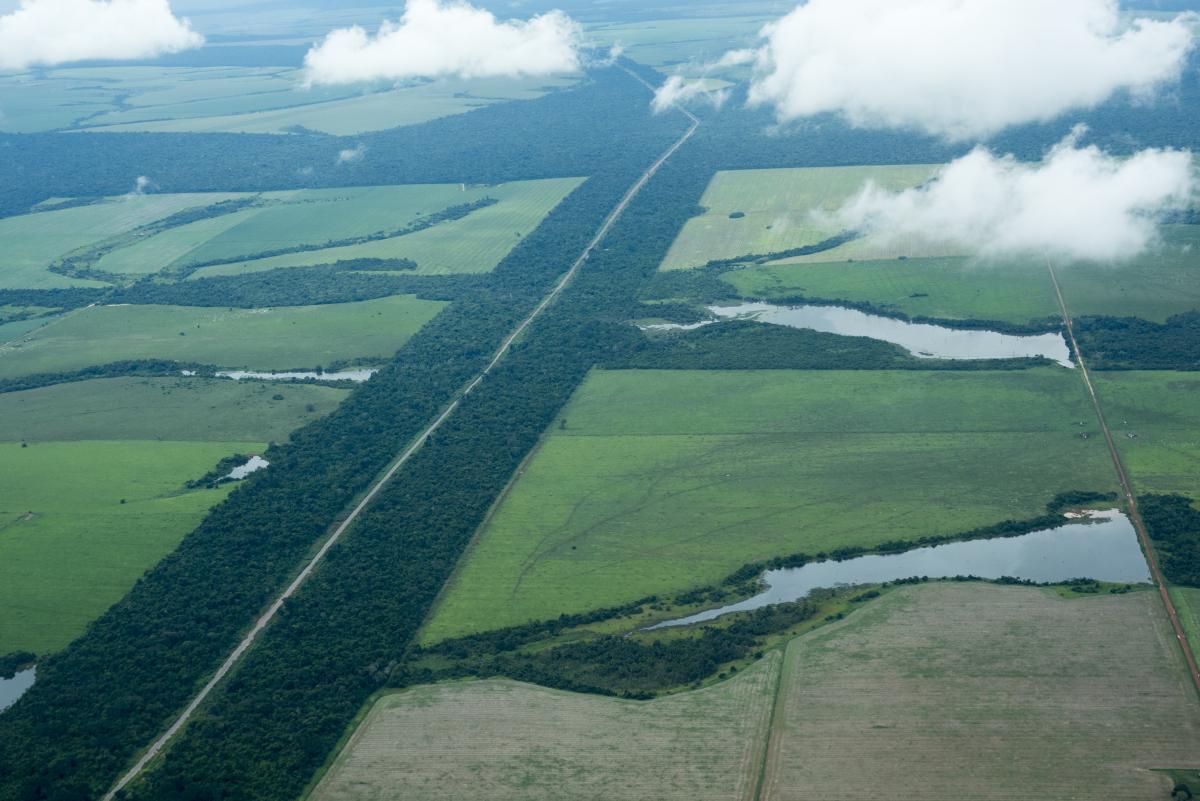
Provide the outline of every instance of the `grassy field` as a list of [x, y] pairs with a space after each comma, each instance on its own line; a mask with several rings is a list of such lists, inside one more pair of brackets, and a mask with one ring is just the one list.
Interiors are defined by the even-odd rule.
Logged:
[[[492, 186], [468, 186], [464, 192], [459, 185], [415, 185], [299, 192], [289, 203], [267, 210], [226, 231], [187, 256], [179, 264], [229, 258], [230, 263], [199, 269], [194, 277], [245, 273], [283, 267], [312, 265], [357, 258], [408, 258], [417, 262], [419, 274], [477, 273], [490, 271], [522, 237], [532, 231], [559, 202], [583, 181], [577, 177], [514, 182]], [[358, 244], [254, 259], [253, 254], [302, 242], [320, 243], [399, 227], [448, 207], [491, 197], [500, 202], [472, 212], [467, 216], [403, 236]]]
[[952, 534], [1004, 520], [1038, 515], [1056, 493], [1073, 489], [1114, 490], [1113, 471], [1099, 436], [1081, 440], [1079, 433], [1096, 427], [1079, 377], [1066, 370], [1047, 368], [1016, 372], [734, 372], [638, 371], [593, 372], [563, 412], [566, 429], [555, 423], [493, 517], [480, 532], [422, 634], [425, 641], [610, 605], [716, 582], [746, 562], [797, 552], [815, 553], [852, 545], [870, 546], [893, 539]]
[[788, 648], [763, 797], [769, 801], [834, 801], [875, 797], [922, 801], [1098, 798], [1155, 801], [1169, 797], [1171, 782], [1149, 769], [1200, 767], [1200, 705], [1182, 667], [1182, 659], [1158, 601], [1151, 592], [1064, 602], [1048, 591], [973, 585], [938, 584], [895, 591], [839, 623], [798, 638]]
[[285, 441], [292, 430], [333, 410], [350, 391], [308, 384], [287, 384], [192, 377], [173, 378], [112, 378], [53, 385], [25, 391], [0, 394], [0, 441], [153, 440], [238, 442], [251, 441]]
[[1097, 371], [1092, 373], [1093, 382], [1135, 492], [1181, 493], [1200, 499], [1200, 403], [1200, 377], [1196, 373], [1160, 371]]
[[[870, 179], [886, 188], [900, 189], [918, 184], [930, 177], [937, 165], [917, 165], [724, 171], [716, 173], [700, 201], [706, 213], [687, 221], [672, 245], [660, 268], [666, 270], [689, 268], [702, 265], [711, 260], [734, 258], [748, 254], [766, 254], [814, 244], [839, 233], [841, 229], [834, 223], [813, 218], [812, 212], [832, 211], [852, 196]], [[729, 216], [736, 213], [745, 215], [735, 219]]]
[[963, 258], [932, 258], [902, 260], [798, 264], [774, 264], [737, 269], [722, 276], [743, 296], [768, 299], [799, 296], [870, 303], [903, 313], [948, 319], [986, 319], [1022, 324], [1035, 320], [1061, 319], [1048, 272], [1043, 265], [1031, 264], [1026, 270], [998, 269]]
[[474, 681], [419, 687], [379, 698], [310, 797], [311, 801], [387, 801], [419, 798], [423, 801], [534, 801], [538, 799], [596, 799], [639, 801], [748, 801], [753, 797], [780, 659], [774, 652], [730, 681], [704, 689], [645, 703], [573, 694], [505, 680]]
[[112, 131], [288, 133], [300, 127], [336, 135], [348, 135], [423, 122], [507, 100], [533, 98], [574, 84], [579, 76], [419, 81], [384, 89], [367, 90], [354, 86], [303, 88], [301, 70], [284, 67], [123, 67], [103, 66], [54, 69], [0, 76], [0, 103], [6, 112], [0, 120], [0, 131], [15, 132], [84, 129]]
[[[702, 16], [720, 9], [697, 9], [697, 15], [627, 22], [609, 22], [587, 26], [588, 33], [598, 42], [609, 45], [619, 43], [628, 58], [655, 67], [672, 67], [716, 61], [729, 50], [752, 46], [761, 27], [773, 18], [772, 9], [762, 9], [769, 13], [751, 14], [755, 9], [736, 6], [722, 15]], [[689, 13], [682, 7], [675, 7], [676, 12]]]
[[24, 448], [17, 443], [0, 443], [0, 534], [0, 654], [21, 649], [43, 654], [58, 650], [83, 631], [86, 624], [123, 596], [144, 571], [174, 549], [180, 539], [200, 521], [207, 509], [226, 495], [228, 488], [182, 492], [184, 482], [201, 476], [226, 455], [261, 451], [262, 442], [208, 442], [81, 441], [32, 444]]
[[[952, 319], [989, 319], [1017, 323], [1057, 317], [1059, 312], [1044, 260], [1035, 258], [994, 260], [969, 257], [930, 255], [929, 247], [896, 248], [888, 257], [856, 241], [830, 251], [739, 269], [724, 276], [744, 296], [769, 298], [802, 295], [806, 297], [870, 302], [912, 315], [924, 315]], [[1072, 263], [1055, 265], [1072, 315], [1135, 316], [1158, 322], [1176, 314], [1200, 308], [1200, 268], [1193, 253], [1200, 244], [1200, 226], [1175, 225], [1162, 228], [1162, 242], [1151, 251], [1122, 264]]]
[[0, 289], [27, 288], [41, 289], [71, 286], [102, 286], [99, 282], [63, 277], [47, 270], [54, 260], [70, 251], [92, 244], [187, 208], [202, 206], [239, 196], [233, 193], [183, 193], [117, 197], [93, 204], [58, 210], [46, 211], [0, 219], [0, 239], [5, 245], [5, 257], [0, 267]]
[[405, 295], [353, 303], [265, 309], [232, 309], [166, 306], [109, 306], [88, 308], [0, 347], [0, 377], [68, 370], [125, 359], [160, 358], [214, 364], [221, 367], [272, 370], [324, 366], [336, 361], [363, 358], [386, 360], [446, 304]]
[[1171, 587], [1170, 593], [1194, 654], [1200, 654], [1200, 588], [1184, 587]]

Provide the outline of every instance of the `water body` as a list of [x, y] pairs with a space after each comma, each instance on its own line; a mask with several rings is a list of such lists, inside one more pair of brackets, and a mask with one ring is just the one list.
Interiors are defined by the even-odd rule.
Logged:
[[1126, 515], [1115, 510], [1094, 514], [1092, 523], [1077, 522], [1016, 537], [967, 541], [917, 549], [899, 554], [867, 555], [841, 561], [812, 562], [803, 567], [768, 571], [762, 576], [768, 588], [750, 599], [655, 625], [652, 629], [703, 622], [731, 613], [802, 599], [815, 589], [871, 584], [922, 576], [936, 578], [970, 575], [988, 579], [1008, 577], [1048, 584], [1082, 577], [1118, 583], [1148, 583], [1152, 579], [1132, 525]]
[[0, 712], [11, 706], [33, 685], [35, 680], [36, 668], [32, 667], [25, 670], [17, 672], [12, 679], [0, 679]]
[[685, 325], [667, 324], [644, 326], [643, 330], [689, 330], [721, 320], [748, 319], [765, 323], [849, 336], [863, 336], [900, 345], [917, 357], [960, 360], [1046, 357], [1067, 368], [1074, 368], [1068, 345], [1060, 332], [1037, 335], [1010, 335], [988, 330], [967, 330], [922, 323], [913, 323], [842, 307], [815, 305], [783, 306], [766, 303], [745, 303], [733, 306], [710, 306], [708, 310], [720, 320]]
[[266, 372], [244, 371], [220, 371], [215, 374], [220, 377], [227, 377], [235, 380], [248, 379], [283, 380], [292, 380], [313, 379], [325, 381], [342, 381], [365, 382], [379, 370], [373, 368], [331, 372]]
[[245, 463], [233, 469], [225, 478], [240, 480], [252, 473], [269, 466], [269, 462], [258, 455], [254, 455]]

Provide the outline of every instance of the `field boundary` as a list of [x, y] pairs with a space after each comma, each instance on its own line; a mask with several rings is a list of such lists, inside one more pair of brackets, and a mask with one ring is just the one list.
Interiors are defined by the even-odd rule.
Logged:
[[1175, 633], [1177, 641], [1196, 691], [1200, 696], [1200, 669], [1161, 571], [1153, 544], [1141, 515], [1125, 469], [1108, 426], [1098, 395], [1091, 381], [1087, 367], [1073, 331], [1073, 324], [1054, 268], [1050, 260], [1046, 259], [1047, 265], [1070, 344], [1100, 425], [1131, 519], [1140, 542], [1160, 598]]
[[397, 473], [458, 408], [464, 399], [480, 385], [506, 355], [514, 343], [564, 291], [636, 196], [672, 155], [692, 137], [700, 124], [697, 118], [684, 110], [691, 123], [683, 135], [674, 142], [640, 176], [608, 214], [595, 234], [575, 261], [536, 306], [503, 340], [488, 363], [418, 435], [367, 492], [294, 579], [257, 620], [242, 640], [174, 721], [102, 797], [102, 801], [113, 801], [117, 794], [142, 773], [148, 765], [189, 721], [198, 708], [237, 663], [290, 597], [295, 594], [346, 531]]

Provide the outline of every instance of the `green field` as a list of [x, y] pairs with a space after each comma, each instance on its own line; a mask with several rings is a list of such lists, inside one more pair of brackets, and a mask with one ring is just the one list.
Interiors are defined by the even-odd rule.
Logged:
[[93, 204], [58, 210], [45, 211], [0, 219], [0, 239], [5, 245], [5, 257], [0, 265], [0, 289], [25, 288], [42, 289], [72, 286], [103, 286], [99, 282], [64, 277], [46, 270], [56, 259], [71, 251], [93, 244], [188, 208], [206, 205], [240, 196], [234, 193], [183, 193], [115, 197]]
[[983, 319], [1025, 324], [1031, 321], [1061, 319], [1049, 274], [1044, 265], [1030, 264], [1004, 269], [963, 258], [931, 258], [925, 259], [798, 264], [774, 264], [737, 269], [722, 275], [742, 296], [769, 300], [797, 296], [818, 299], [864, 302], [902, 313], [946, 319]]
[[357, 86], [303, 88], [301, 70], [282, 67], [144, 67], [74, 67], [0, 75], [0, 104], [6, 112], [0, 120], [0, 131], [25, 133], [54, 130], [287, 133], [301, 127], [335, 135], [348, 135], [423, 122], [507, 100], [533, 98], [577, 83], [578, 76], [419, 81], [370, 91]]
[[1200, 392], [1200, 376], [1195, 373], [1162, 371], [1093, 371], [1092, 379], [1135, 493], [1179, 493], [1200, 499]]
[[[488, 272], [564, 198], [582, 182], [578, 177], [515, 182], [489, 186], [419, 185], [305, 191], [296, 194], [288, 203], [266, 210], [224, 232], [187, 255], [178, 265], [226, 258], [230, 263], [199, 269], [194, 277], [245, 273], [284, 267], [312, 265], [358, 258], [408, 258], [417, 262], [419, 274], [475, 273]], [[474, 202], [491, 197], [500, 202], [474, 211], [464, 218], [444, 222], [411, 234], [347, 246], [327, 248], [256, 259], [255, 254], [300, 243], [318, 243], [398, 228], [448, 207]]]
[[763, 797], [769, 801], [839, 801], [875, 797], [931, 801], [1095, 798], [1154, 801], [1170, 797], [1171, 782], [1152, 768], [1200, 768], [1200, 706], [1158, 599], [1151, 592], [1066, 601], [1047, 591], [979, 585], [937, 584], [897, 590], [838, 623], [793, 640], [788, 649]]
[[1176, 607], [1177, 613], [1184, 628], [1194, 654], [1200, 654], [1200, 588], [1182, 587], [1170, 587], [1170, 595]]
[[424, 641], [602, 607], [716, 582], [746, 562], [797, 552], [815, 553], [852, 545], [870, 546], [889, 540], [953, 534], [980, 526], [1039, 515], [1056, 493], [1074, 489], [1113, 491], [1113, 472], [1100, 436], [1081, 440], [1079, 421], [1095, 421], [1081, 382], [1071, 371], [1046, 368], [1015, 372], [598, 371], [591, 374], [554, 425], [489, 522], [481, 530], [423, 632]]
[[[989, 319], [1021, 324], [1060, 316], [1045, 262], [1037, 258], [997, 260], [948, 256], [926, 257], [930, 248], [895, 249], [891, 258], [883, 259], [878, 252], [863, 253], [857, 241], [829, 251], [738, 269], [723, 276], [744, 296], [771, 299], [791, 296], [867, 302], [908, 314], [953, 319]], [[1056, 264], [1056, 270], [1072, 315], [1136, 316], [1159, 323], [1178, 313], [1200, 309], [1200, 265], [1194, 254], [1200, 243], [1200, 225], [1173, 225], [1162, 228], [1162, 242], [1153, 249], [1123, 264], [1076, 263]]]
[[174, 549], [183, 535], [196, 526], [210, 507], [226, 495], [229, 488], [182, 492], [185, 481], [201, 477], [226, 455], [262, 451], [261, 442], [201, 442], [79, 441], [30, 444], [0, 443], [0, 533], [0, 654], [23, 649], [43, 654], [58, 650], [83, 631], [85, 625], [122, 597], [141, 574]]
[[108, 378], [54, 385], [23, 391], [0, 394], [0, 441], [153, 440], [236, 442], [255, 441], [285, 441], [293, 429], [332, 410], [348, 394], [348, 390], [305, 384], [287, 384], [194, 377], [173, 378]]
[[[853, 195], [870, 179], [884, 188], [899, 189], [916, 185], [928, 179], [936, 169], [936, 165], [885, 166], [724, 171], [715, 174], [699, 203], [706, 211], [685, 223], [659, 269], [668, 270], [700, 266], [711, 260], [734, 258], [749, 254], [765, 254], [815, 244], [841, 232], [836, 222], [812, 217], [814, 212], [832, 212]], [[729, 216], [739, 212], [745, 215], [735, 220]]]
[[756, 10], [741, 4], [723, 14], [706, 16], [724, 9], [694, 9], [679, 6], [672, 10], [682, 15], [677, 17], [626, 22], [609, 22], [587, 26], [588, 33], [598, 42], [608, 45], [620, 43], [626, 57], [654, 67], [671, 67], [715, 61], [730, 50], [752, 46], [760, 29], [775, 16], [772, 12], [778, 10], [769, 6], [760, 10], [767, 13], [752, 14]]
[[0, 378], [69, 370], [126, 359], [161, 358], [256, 370], [281, 370], [322, 366], [341, 360], [364, 359], [387, 360], [446, 304], [407, 296], [394, 296], [370, 301], [314, 306], [261, 309], [234, 309], [146, 305], [90, 307], [0, 347]]
[[750, 801], [753, 797], [780, 658], [775, 652], [735, 678], [713, 687], [648, 702], [629, 701], [568, 693], [505, 680], [472, 681], [420, 687], [380, 697], [308, 799], [312, 801], [398, 801], [418, 798], [424, 801], [524, 801], [570, 799], [604, 799], [608, 801]]

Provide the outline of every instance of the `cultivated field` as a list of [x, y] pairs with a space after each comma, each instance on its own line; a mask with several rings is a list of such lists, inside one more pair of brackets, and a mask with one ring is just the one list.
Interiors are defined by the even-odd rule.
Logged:
[[[733, 258], [749, 254], [768, 254], [818, 243], [841, 232], [836, 222], [813, 217], [814, 212], [831, 212], [852, 196], [869, 180], [885, 188], [899, 189], [919, 184], [934, 172], [936, 165], [917, 165], [724, 171], [715, 174], [700, 202], [706, 212], [686, 222], [659, 268], [666, 270], [696, 267], [713, 260]], [[745, 215], [737, 219], [729, 215], [738, 213]]]
[[[214, 238], [179, 261], [176, 266], [222, 259], [230, 263], [199, 269], [194, 277], [252, 272], [280, 267], [312, 265], [358, 258], [410, 258], [418, 263], [418, 274], [475, 273], [490, 271], [522, 237], [532, 231], [561, 200], [581, 183], [582, 179], [566, 178], [515, 182], [491, 186], [429, 185], [415, 185], [306, 191], [296, 193], [287, 203], [265, 210]], [[443, 222], [411, 234], [347, 246], [333, 247], [254, 259], [262, 252], [303, 243], [316, 244], [388, 230], [394, 230], [450, 207], [478, 201], [492, 197], [500, 202], [474, 211], [464, 218]]]
[[116, 197], [88, 205], [33, 213], [0, 219], [0, 239], [5, 245], [4, 261], [0, 266], [0, 289], [21, 288], [44, 289], [71, 286], [103, 286], [99, 282], [65, 277], [46, 270], [56, 259], [75, 249], [85, 247], [188, 208], [201, 206], [241, 196], [234, 193], [185, 193]]
[[137, 440], [213, 441], [218, 442], [285, 441], [293, 429], [332, 410], [348, 394], [348, 390], [307, 384], [289, 384], [192, 377], [188, 378], [109, 378], [53, 385], [30, 390], [0, 394], [0, 441]]
[[201, 477], [225, 456], [262, 451], [261, 442], [75, 441], [34, 443], [25, 448], [16, 442], [0, 443], [0, 538], [0, 654], [23, 649], [43, 654], [58, 650], [81, 633], [88, 623], [124, 595], [141, 574], [174, 549], [183, 535], [196, 526], [210, 507], [224, 497], [230, 489], [183, 491], [184, 482]]
[[[715, 61], [730, 50], [753, 45], [758, 31], [772, 18], [768, 8], [758, 15], [740, 15], [737, 11], [753, 10], [743, 6], [716, 8], [675, 7], [671, 11], [695, 16], [625, 22], [610, 22], [588, 26], [588, 34], [603, 44], [620, 44], [626, 57], [654, 67], [683, 68], [687, 72], [686, 63], [699, 64]], [[730, 15], [717, 14], [706, 16], [720, 11]]]
[[364, 302], [264, 309], [234, 309], [148, 305], [91, 307], [56, 320], [0, 347], [0, 377], [69, 370], [126, 359], [159, 358], [257, 370], [279, 370], [325, 366], [340, 360], [363, 359], [387, 360], [446, 304], [407, 296], [395, 296]]
[[421, 687], [379, 698], [309, 799], [316, 801], [384, 801], [419, 798], [423, 801], [523, 801], [597, 798], [634, 801], [740, 801], [752, 798], [760, 764], [780, 656], [773, 652], [734, 679], [706, 689], [647, 702], [627, 701], [568, 693], [505, 680], [474, 681]]
[[1200, 496], [1200, 392], [1200, 377], [1196, 373], [1160, 371], [1093, 371], [1092, 379], [1135, 493], [1181, 493], [1195, 498]]
[[577, 82], [577, 76], [418, 81], [386, 89], [365, 90], [360, 86], [302, 87], [302, 70], [275, 66], [147, 67], [74, 67], [0, 76], [0, 102], [6, 113], [0, 120], [0, 132], [30, 132], [81, 128], [114, 132], [131, 131], [289, 133], [300, 127], [336, 135], [348, 135], [412, 124], [464, 112], [505, 100], [534, 98]]
[[1182, 668], [1182, 658], [1155, 593], [1141, 593], [1065, 601], [1045, 591], [988, 586], [941, 584], [898, 590], [841, 622], [797, 639], [788, 647], [783, 686], [767, 765], [764, 798], [773, 801], [836, 801], [878, 796], [905, 801], [1036, 799], [1043, 801], [1089, 798], [1156, 801], [1168, 797], [1172, 783], [1151, 768], [1200, 768], [1200, 703]]
[[851, 545], [870, 546], [889, 540], [953, 534], [1006, 520], [1036, 516], [1056, 493], [1074, 489], [1115, 490], [1112, 468], [1097, 432], [1083, 440], [1079, 433], [1097, 428], [1081, 382], [1071, 370], [1044, 368], [1009, 372], [598, 371], [590, 375], [546, 437], [468, 553], [425, 630], [424, 641], [601, 607], [713, 583], [747, 562], [795, 552], [817, 553]]

